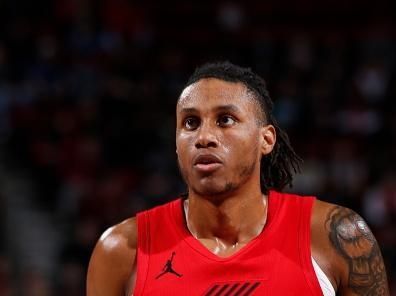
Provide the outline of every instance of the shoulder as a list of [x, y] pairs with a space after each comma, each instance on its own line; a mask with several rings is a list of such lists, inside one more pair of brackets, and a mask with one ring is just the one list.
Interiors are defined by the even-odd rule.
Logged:
[[135, 261], [137, 245], [137, 229], [136, 218], [130, 218], [106, 230], [99, 239], [93, 251], [89, 265], [87, 279], [87, 295], [91, 296], [108, 295], [121, 295], [125, 294], [125, 288], [128, 284], [130, 280], [135, 267]]
[[101, 236], [95, 248], [103, 252], [103, 255], [115, 257], [114, 259], [120, 257], [125, 259], [125, 255], [132, 257], [136, 251], [137, 245], [137, 227], [136, 218], [134, 217], [125, 220], [122, 222], [107, 229]]
[[336, 286], [342, 295], [365, 295], [366, 291], [370, 291], [369, 295], [387, 295], [387, 283], [384, 265], [379, 246], [374, 236], [363, 218], [353, 210], [337, 205], [316, 200], [313, 209], [311, 223], [311, 229], [312, 237], [311, 241], [312, 255], [328, 276], [334, 286]]

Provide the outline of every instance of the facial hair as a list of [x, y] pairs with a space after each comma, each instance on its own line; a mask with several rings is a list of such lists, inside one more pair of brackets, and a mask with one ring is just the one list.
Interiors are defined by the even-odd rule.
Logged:
[[178, 164], [179, 170], [185, 182], [192, 192], [198, 195], [205, 196], [221, 196], [226, 195], [236, 190], [242, 185], [250, 178], [253, 173], [258, 161], [256, 157], [257, 153], [258, 147], [256, 147], [251, 160], [246, 164], [240, 164], [235, 170], [239, 172], [237, 180], [226, 180], [224, 186], [217, 188], [214, 186], [199, 186], [199, 188], [190, 182], [189, 177], [187, 170], [182, 167], [178, 158]]

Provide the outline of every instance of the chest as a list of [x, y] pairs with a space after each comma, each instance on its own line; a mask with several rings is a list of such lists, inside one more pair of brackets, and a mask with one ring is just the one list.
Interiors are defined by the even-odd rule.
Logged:
[[212, 250], [215, 246], [196, 239], [183, 227], [184, 223], [180, 202], [176, 203], [170, 207], [138, 217], [139, 243], [137, 262], [137, 276], [134, 296], [147, 295], [258, 295], [322, 295], [311, 261], [310, 244], [310, 200], [288, 199], [287, 204], [270, 196], [268, 223], [260, 235], [248, 243], [226, 253], [217, 253]]
[[[269, 248], [257, 246], [245, 246], [230, 257], [220, 258], [202, 250], [197, 250], [184, 243], [180, 243], [170, 250], [160, 253], [150, 255], [143, 295], [266, 295], [311, 295], [310, 288], [307, 284], [303, 268], [300, 263], [297, 256], [287, 255], [279, 249], [273, 247]], [[301, 294], [305, 289], [306, 293]]]

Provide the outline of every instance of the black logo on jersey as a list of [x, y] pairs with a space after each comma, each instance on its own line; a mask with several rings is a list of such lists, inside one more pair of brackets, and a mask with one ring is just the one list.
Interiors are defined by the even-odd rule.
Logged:
[[220, 296], [227, 295], [233, 296], [238, 295], [245, 295], [243, 296], [253, 295], [255, 290], [256, 290], [261, 283], [259, 282], [241, 282], [235, 283], [222, 283], [216, 284], [210, 287], [203, 295], [203, 296], [222, 295]]
[[171, 258], [167, 260], [167, 261], [164, 266], [161, 273], [155, 278], [158, 279], [164, 275], [168, 273], [170, 273], [176, 275], [178, 277], [182, 277], [182, 275], [178, 273], [173, 269], [172, 264], [175, 254], [175, 252], [172, 252]]

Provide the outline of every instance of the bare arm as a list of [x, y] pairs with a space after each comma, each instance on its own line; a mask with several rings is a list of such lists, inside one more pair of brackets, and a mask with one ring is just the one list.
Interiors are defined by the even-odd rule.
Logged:
[[344, 268], [341, 271], [339, 291], [339, 295], [346, 295], [385, 296], [389, 295], [386, 273], [382, 256], [377, 242], [369, 228], [363, 219], [353, 211], [349, 209], [337, 206], [333, 206], [328, 212], [325, 225], [331, 247], [335, 250], [339, 258], [342, 258]]
[[121, 296], [126, 295], [130, 296], [133, 288], [132, 278], [135, 271], [136, 261], [137, 231], [135, 218], [131, 218], [105, 231], [99, 240], [92, 254], [88, 269], [87, 280], [87, 296]]
[[330, 280], [338, 295], [347, 296], [357, 295], [374, 296], [388, 296], [389, 293], [384, 264], [378, 244], [364, 220], [352, 210], [317, 200], [314, 205], [311, 223], [311, 245], [312, 255], [322, 269]]

